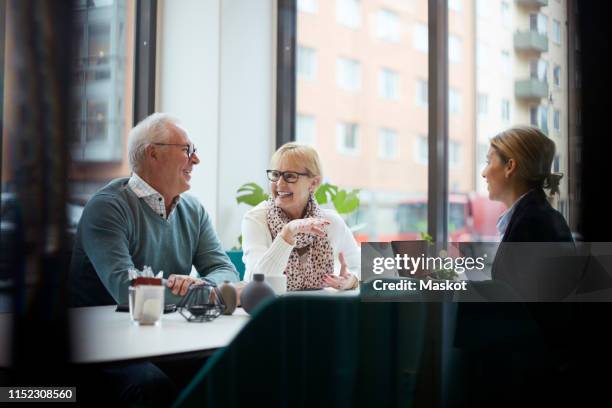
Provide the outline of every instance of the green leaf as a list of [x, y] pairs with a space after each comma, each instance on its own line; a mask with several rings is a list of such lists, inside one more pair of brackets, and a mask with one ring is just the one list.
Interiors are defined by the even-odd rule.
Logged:
[[339, 214], [346, 214], [350, 213], [354, 211], [358, 208], [360, 203], [359, 196], [359, 190], [352, 190], [349, 192], [340, 189], [332, 199], [334, 206], [336, 210]]
[[269, 195], [265, 193], [262, 187], [257, 184], [252, 182], [253, 183], [247, 183], [241, 186], [237, 191], [237, 195], [236, 199], [237, 203], [244, 203], [251, 206], [255, 206], [259, 204], [259, 203], [268, 199]]
[[338, 190], [338, 187], [329, 183], [325, 183], [321, 185], [318, 188], [315, 193], [315, 198], [318, 204], [322, 205], [327, 203], [328, 201], [333, 200], [333, 198], [336, 194]]
[[429, 244], [433, 244], [433, 237], [427, 233], [425, 232], [421, 232], [420, 235], [421, 235], [421, 239], [428, 242]]

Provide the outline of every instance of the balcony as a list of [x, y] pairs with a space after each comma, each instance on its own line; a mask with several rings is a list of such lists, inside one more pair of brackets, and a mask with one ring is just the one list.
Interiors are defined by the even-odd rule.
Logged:
[[537, 79], [533, 79], [520, 80], [515, 82], [515, 94], [516, 98], [523, 99], [538, 99], [547, 98], [549, 94], [548, 82]]
[[532, 8], [539, 8], [548, 6], [548, 0], [516, 0], [516, 3], [521, 6]]
[[536, 31], [529, 30], [527, 31], [519, 31], [514, 34], [514, 46], [516, 50], [523, 51], [533, 51], [537, 52], [544, 53], [548, 51], [548, 38], [546, 34], [542, 34]]

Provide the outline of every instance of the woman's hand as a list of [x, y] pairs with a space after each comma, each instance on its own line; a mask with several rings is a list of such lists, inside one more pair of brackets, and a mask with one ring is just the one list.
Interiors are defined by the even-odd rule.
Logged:
[[339, 290], [346, 290], [353, 289], [358, 285], [358, 280], [356, 276], [349, 271], [342, 252], [339, 252], [339, 259], [341, 266], [339, 276], [331, 275], [326, 275], [324, 278], [324, 282], [329, 286]]
[[295, 236], [299, 233], [312, 234], [320, 237], [324, 237], [328, 234], [323, 229], [331, 223], [329, 221], [321, 218], [307, 218], [305, 219], [296, 219], [291, 221], [284, 226], [280, 233], [280, 235], [288, 244], [293, 245], [295, 244]]

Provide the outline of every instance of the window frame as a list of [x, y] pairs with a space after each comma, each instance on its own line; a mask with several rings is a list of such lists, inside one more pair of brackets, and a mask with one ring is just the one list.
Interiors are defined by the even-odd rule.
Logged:
[[[449, 93], [448, 74], [449, 60], [448, 56], [449, 42], [449, 13], [448, 0], [428, 0], [427, 42], [428, 60], [428, 101], [427, 105], [429, 132], [427, 136], [428, 148], [428, 232], [432, 237], [437, 247], [444, 247], [448, 243], [449, 159], [449, 146], [448, 129], [450, 120], [448, 111]], [[294, 126], [290, 116], [295, 117], [295, 79], [291, 82], [284, 82], [287, 78], [291, 78], [291, 71], [295, 72], [295, 60], [287, 57], [285, 47], [291, 44], [279, 40], [277, 46], [278, 72], [284, 75], [277, 75], [277, 129], [286, 129], [284, 134], [292, 136], [286, 141], [295, 140], [295, 135], [288, 126]], [[297, 35], [296, 6], [297, 0], [278, 0], [278, 38], [293, 38], [294, 43]], [[567, 1], [569, 27], [568, 31], [570, 39], [575, 31], [574, 0]], [[570, 107], [576, 97], [576, 87], [569, 86]], [[423, 23], [416, 23], [412, 29], [412, 47], [418, 50], [415, 37], [417, 25]], [[573, 78], [575, 67], [570, 54], [570, 64], [568, 68], [568, 78]], [[293, 16], [283, 15], [282, 10], [291, 9], [293, 4]], [[569, 134], [570, 142], [578, 130], [571, 128]], [[285, 96], [281, 98], [279, 88], [285, 89]], [[576, 225], [571, 214], [569, 218], [570, 225]], [[282, 139], [277, 132], [277, 147]], [[512, 121], [512, 109], [508, 111], [510, 122]], [[477, 18], [482, 18], [480, 10], [476, 11]], [[572, 162], [571, 146], [568, 158]], [[574, 49], [570, 41], [569, 53]], [[574, 177], [573, 170], [570, 166], [569, 172]], [[570, 214], [578, 212], [574, 208]], [[570, 186], [570, 198], [572, 190]]]

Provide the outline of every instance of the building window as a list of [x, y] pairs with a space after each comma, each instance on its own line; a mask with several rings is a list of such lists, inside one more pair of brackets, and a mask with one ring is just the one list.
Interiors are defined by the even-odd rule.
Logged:
[[389, 160], [397, 159], [399, 156], [399, 143], [398, 136], [396, 131], [389, 129], [383, 128], [379, 130], [379, 158]]
[[298, 114], [296, 118], [296, 141], [300, 143], [312, 146], [315, 144], [316, 134], [315, 119], [312, 115]]
[[132, 75], [133, 65], [132, 52], [127, 49], [133, 38], [133, 32], [127, 30], [129, 13], [127, 2], [103, 2], [92, 4], [78, 4], [75, 9], [75, 72], [73, 84], [73, 90], [75, 110], [73, 127], [76, 131], [71, 142], [71, 155], [75, 162], [121, 162], [124, 151], [124, 139], [127, 126], [125, 109], [127, 104], [123, 101], [132, 101], [132, 95], [127, 79]]
[[401, 34], [400, 29], [400, 21], [399, 17], [396, 13], [386, 9], [378, 10], [377, 17], [377, 37], [380, 39], [391, 42], [399, 42]]
[[457, 12], [461, 12], [462, 10], [462, 0], [449, 0], [448, 7], [449, 5], [449, 9]]
[[561, 43], [561, 25], [559, 21], [555, 20], [553, 20], [552, 31], [553, 42], [556, 44], [560, 45]]
[[547, 24], [548, 20], [546, 16], [540, 13], [530, 14], [530, 30], [537, 33], [545, 35], [547, 34]]
[[462, 163], [462, 147], [461, 143], [454, 141], [450, 141], [449, 146], [449, 163], [451, 167], [457, 167], [461, 165]]
[[560, 170], [560, 158], [557, 154], [554, 159], [553, 166], [553, 172], [558, 173]]
[[428, 103], [428, 84], [427, 80], [423, 80], [419, 79], [416, 82], [416, 101], [417, 105], [423, 107], [427, 107]]
[[510, 52], [504, 49], [501, 53], [501, 61], [502, 71], [505, 76], [508, 77], [512, 76], [512, 67], [510, 55]]
[[548, 108], [544, 106], [532, 106], [530, 109], [530, 124], [539, 128], [543, 133], [547, 134], [549, 133], [548, 124]]
[[428, 52], [428, 25], [420, 23], [416, 23], [414, 29], [414, 46], [416, 50], [426, 53]]
[[502, 99], [501, 104], [501, 115], [502, 121], [506, 122], [504, 123], [509, 123], [511, 119], [511, 108], [510, 101], [506, 99]]
[[341, 122], [337, 124], [337, 147], [339, 152], [343, 154], [352, 155], [358, 155], [360, 150], [359, 129], [357, 124], [353, 123]]
[[454, 115], [458, 115], [461, 113], [462, 107], [462, 97], [460, 91], [456, 89], [450, 88], [449, 91], [449, 113]]
[[488, 95], [484, 94], [478, 94], [478, 101], [477, 99], [478, 107], [478, 115], [481, 119], [482, 118], [486, 117], [488, 113]]
[[297, 3], [297, 7], [300, 12], [314, 14], [318, 12], [318, 4], [317, 0], [298, 0]]
[[462, 43], [460, 38], [454, 35], [449, 35], [449, 50], [448, 48], [449, 55], [449, 61], [452, 63], [460, 63], [462, 59]]
[[561, 130], [561, 114], [560, 110], [554, 110], [553, 124], [555, 130], [558, 134]]
[[427, 136], [423, 135], [419, 135], [416, 139], [415, 158], [416, 162], [423, 165], [427, 165], [428, 161], [428, 140]]
[[384, 68], [379, 71], [379, 96], [385, 99], [395, 100], [399, 100], [399, 73], [390, 69]]
[[359, 62], [353, 59], [340, 57], [337, 60], [336, 72], [337, 78], [337, 84], [340, 89], [353, 92], [361, 90], [361, 67]]
[[313, 81], [311, 80], [315, 80], [317, 67], [316, 60], [316, 51], [311, 48], [302, 46], [298, 46], [297, 59], [297, 74], [299, 79]]
[[512, 19], [511, 10], [509, 2], [505, 0], [501, 2], [501, 12], [502, 24], [504, 28], [506, 28], [510, 29], [512, 26]]
[[553, 70], [553, 77], [554, 85], [558, 87], [560, 87], [561, 83], [561, 68], [559, 65], [555, 65], [554, 69]]
[[337, 20], [338, 24], [342, 25], [346, 27], [356, 29], [361, 26], [361, 9], [360, 0], [336, 0], [336, 4]]
[[530, 79], [536, 79], [543, 82], [547, 82], [547, 73], [548, 63], [540, 58], [536, 60], [531, 60], [529, 65], [530, 69]]

